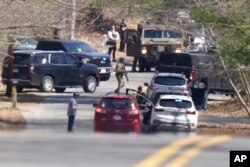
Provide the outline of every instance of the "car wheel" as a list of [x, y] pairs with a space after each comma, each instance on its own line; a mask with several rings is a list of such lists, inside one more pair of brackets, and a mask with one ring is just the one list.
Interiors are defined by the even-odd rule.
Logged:
[[157, 129], [157, 126], [149, 126], [148, 131], [150, 133], [155, 133]]
[[21, 93], [23, 91], [24, 87], [17, 86], [16, 89], [18, 93]]
[[52, 78], [53, 77], [48, 76], [44, 76], [46, 77], [43, 77], [42, 81], [41, 90], [44, 92], [51, 92], [53, 90], [54, 86], [54, 82]]
[[67, 89], [65, 88], [55, 88], [55, 91], [58, 93], [62, 93]]
[[96, 78], [92, 76], [88, 76], [86, 79], [85, 85], [83, 87], [84, 91], [88, 93], [94, 93], [96, 89], [97, 85], [97, 83]]
[[188, 126], [187, 128], [187, 132], [195, 132], [196, 130], [196, 128], [194, 127]]

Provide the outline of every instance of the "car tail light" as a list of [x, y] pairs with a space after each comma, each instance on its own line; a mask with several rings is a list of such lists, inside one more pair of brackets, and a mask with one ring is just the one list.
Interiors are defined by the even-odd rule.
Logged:
[[33, 73], [34, 71], [34, 65], [28, 65], [28, 69], [30, 73]]
[[130, 114], [134, 115], [138, 115], [139, 114], [139, 110], [135, 109], [133, 110], [132, 111], [131, 109]]
[[155, 108], [155, 112], [163, 112], [165, 110], [163, 109]]
[[157, 90], [158, 89], [156, 85], [150, 85], [149, 88], [151, 90]]
[[105, 110], [100, 109], [102, 108], [97, 107], [95, 110], [96, 113], [106, 113]]
[[196, 73], [195, 75], [195, 70], [192, 68], [190, 76], [189, 80], [190, 78], [190, 81], [194, 82], [192, 81], [194, 81], [196, 76], [195, 77]]
[[186, 114], [191, 115], [195, 115], [196, 113], [196, 111], [186, 111]]

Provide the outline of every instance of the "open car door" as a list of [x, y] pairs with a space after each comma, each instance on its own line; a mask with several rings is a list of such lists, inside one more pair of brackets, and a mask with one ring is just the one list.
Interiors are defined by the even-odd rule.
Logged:
[[138, 36], [137, 31], [134, 29], [129, 29], [125, 30], [127, 31], [127, 43], [126, 47], [127, 45], [126, 52], [127, 56], [132, 56], [130, 57], [139, 56], [140, 52], [140, 42], [139, 42], [140, 40]]
[[194, 103], [197, 110], [202, 109], [207, 109], [208, 93], [209, 92], [207, 84], [208, 84], [208, 83], [207, 79], [200, 79], [202, 80], [197, 80], [191, 88], [192, 98]]

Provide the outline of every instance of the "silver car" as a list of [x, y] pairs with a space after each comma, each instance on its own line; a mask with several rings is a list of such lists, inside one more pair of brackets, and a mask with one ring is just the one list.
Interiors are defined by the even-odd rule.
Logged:
[[153, 77], [149, 86], [149, 88], [147, 94], [148, 97], [151, 98], [153, 94], [157, 93], [158, 92], [163, 92], [167, 94], [179, 94], [188, 95], [190, 92], [188, 81], [188, 80], [184, 74], [174, 73], [156, 73]]

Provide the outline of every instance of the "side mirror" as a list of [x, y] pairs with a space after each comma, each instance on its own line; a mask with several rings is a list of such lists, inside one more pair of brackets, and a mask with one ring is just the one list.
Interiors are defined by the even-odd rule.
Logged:
[[98, 107], [98, 105], [99, 104], [95, 103], [94, 102], [93, 107], [97, 108], [95, 107]]
[[86, 64], [91, 60], [88, 58], [83, 58], [81, 62], [84, 64]]

